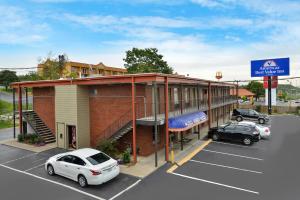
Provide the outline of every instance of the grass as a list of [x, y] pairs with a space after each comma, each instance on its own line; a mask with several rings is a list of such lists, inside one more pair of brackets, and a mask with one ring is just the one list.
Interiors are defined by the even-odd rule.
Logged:
[[3, 92], [8, 93], [12, 93], [12, 89], [10, 88], [8, 88], [7, 92], [5, 88], [6, 87], [0, 87], [0, 91]]
[[5, 120], [7, 121], [0, 120], [0, 129], [3, 129], [13, 127], [13, 123], [12, 120]]
[[12, 113], [13, 111], [13, 104], [2, 100], [0, 100], [0, 114]]

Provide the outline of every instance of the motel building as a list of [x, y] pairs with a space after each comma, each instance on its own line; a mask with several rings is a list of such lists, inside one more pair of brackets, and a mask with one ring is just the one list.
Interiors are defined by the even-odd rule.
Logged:
[[[34, 81], [30, 82], [17, 82], [12, 84], [15, 100], [18, 104], [18, 110], [14, 113], [19, 113], [20, 133], [34, 132], [40, 135], [46, 143], [56, 143], [57, 147], [67, 149], [76, 149], [86, 147], [96, 147], [101, 140], [110, 139], [116, 141], [120, 150], [131, 149], [133, 161], [137, 162], [137, 156], [147, 156], [152, 154], [156, 151], [164, 149], [166, 161], [169, 161], [170, 148], [177, 145], [182, 151], [183, 145], [187, 145], [193, 138], [200, 139], [205, 136], [203, 130], [212, 126], [224, 122], [229, 119], [230, 113], [237, 101], [236, 96], [230, 96], [230, 90], [236, 87], [232, 84], [199, 79], [182, 76], [150, 73], [152, 74], [114, 75], [90, 78]], [[28, 101], [22, 107], [22, 96], [28, 99], [28, 88], [32, 88], [33, 104], [33, 110], [28, 110]]]

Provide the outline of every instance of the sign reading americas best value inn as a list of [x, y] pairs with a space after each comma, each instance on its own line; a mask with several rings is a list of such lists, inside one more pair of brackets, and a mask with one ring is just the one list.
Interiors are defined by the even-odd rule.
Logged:
[[277, 58], [277, 59], [257, 60], [251, 61], [251, 77], [274, 76], [287, 76], [290, 74], [289, 65], [289, 58]]

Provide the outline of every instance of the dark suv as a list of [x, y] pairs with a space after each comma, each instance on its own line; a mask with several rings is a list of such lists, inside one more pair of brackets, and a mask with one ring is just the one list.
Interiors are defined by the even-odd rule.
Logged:
[[257, 112], [257, 111], [250, 109], [234, 109], [232, 115], [232, 120], [240, 121], [247, 120], [252, 121], [256, 121], [261, 124], [264, 124], [269, 121], [269, 119], [268, 115], [262, 114]]
[[241, 125], [237, 123], [227, 123], [229, 124], [225, 124], [218, 127], [211, 128], [208, 133], [208, 137], [211, 138], [215, 141], [220, 140], [229, 140], [235, 142], [241, 142], [246, 145], [250, 145], [254, 142], [258, 142], [260, 137], [259, 135], [259, 131], [255, 126], [247, 125]]

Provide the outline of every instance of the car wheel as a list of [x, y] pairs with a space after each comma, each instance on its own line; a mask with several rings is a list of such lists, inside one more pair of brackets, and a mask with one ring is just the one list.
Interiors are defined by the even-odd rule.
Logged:
[[47, 171], [48, 175], [52, 176], [55, 175], [55, 172], [53, 167], [50, 163], [47, 167]]
[[239, 122], [240, 122], [244, 119], [240, 116], [239, 116], [235, 119]]
[[212, 138], [214, 141], [218, 141], [219, 139], [219, 135], [218, 134], [214, 134], [213, 133]]
[[246, 137], [247, 138], [244, 138], [243, 142], [245, 145], [249, 145], [253, 143], [252, 142], [250, 138]]
[[86, 179], [83, 175], [79, 175], [78, 180], [79, 185], [82, 187], [86, 187], [88, 184]]
[[259, 121], [259, 124], [264, 124], [265, 122], [265, 120], [261, 118], [257, 121]]

